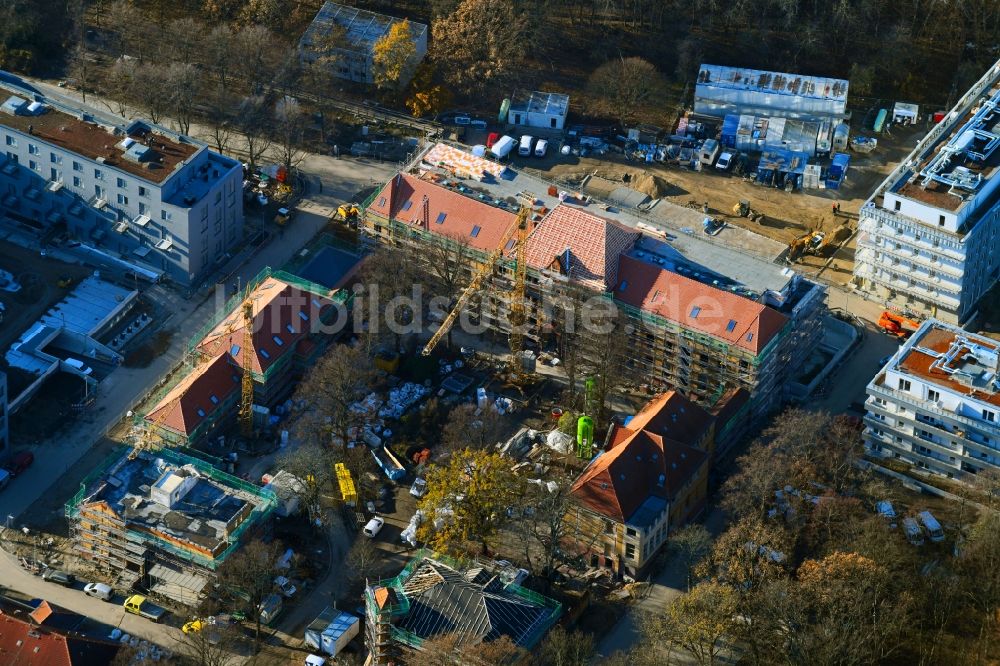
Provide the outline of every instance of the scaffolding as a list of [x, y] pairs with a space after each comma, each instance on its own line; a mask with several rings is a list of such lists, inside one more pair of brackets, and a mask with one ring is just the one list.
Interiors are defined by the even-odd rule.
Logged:
[[265, 522], [276, 508], [278, 502], [275, 493], [222, 471], [204, 460], [165, 447], [155, 453], [140, 453], [139, 459], [152, 466], [159, 460], [178, 468], [191, 466], [202, 476], [209, 479], [228, 495], [238, 496], [254, 507], [226, 537], [226, 547], [219, 552], [208, 554], [206, 550], [185, 546], [178, 538], [172, 541], [152, 533], [139, 524], [130, 522], [125, 512], [120, 512], [99, 495], [108, 488], [121, 485], [121, 480], [113, 477], [131, 462], [128, 450], [118, 449], [82, 480], [79, 489], [65, 506], [65, 516], [70, 521], [75, 551], [99, 566], [118, 573], [120, 582], [129, 586], [147, 574], [148, 566], [154, 559], [185, 566], [193, 566], [204, 571], [214, 571], [237, 549], [248, 530]]

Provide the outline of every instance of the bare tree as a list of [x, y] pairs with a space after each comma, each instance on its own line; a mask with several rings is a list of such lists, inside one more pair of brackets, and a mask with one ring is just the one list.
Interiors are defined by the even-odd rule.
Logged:
[[650, 62], [638, 57], [627, 58], [619, 56], [598, 67], [591, 76], [589, 86], [593, 93], [600, 96], [609, 107], [617, 120], [624, 126], [634, 119], [637, 109], [653, 101], [662, 90], [662, 79], [656, 69]]
[[140, 64], [136, 71], [136, 88], [142, 91], [142, 95], [137, 95], [137, 101], [153, 123], [159, 123], [170, 108], [172, 92], [170, 88], [170, 80], [167, 67], [151, 63]]
[[542, 666], [586, 666], [590, 661], [595, 651], [593, 635], [577, 630], [568, 633], [562, 626], [558, 625], [550, 631], [540, 648], [540, 656]]
[[491, 448], [498, 443], [505, 427], [504, 419], [491, 405], [481, 410], [476, 405], [468, 404], [455, 406], [448, 415], [448, 419], [441, 433], [440, 442], [440, 450], [453, 452], [468, 448], [480, 450]]
[[173, 63], [166, 69], [166, 75], [169, 95], [168, 102], [168, 111], [175, 120], [181, 133], [186, 135], [190, 133], [191, 124], [196, 112], [196, 104], [198, 100], [202, 82], [201, 72], [194, 64]]
[[164, 54], [175, 62], [187, 65], [191, 65], [199, 61], [202, 47], [205, 43], [204, 34], [205, 26], [196, 19], [189, 17], [182, 17], [169, 22], [164, 31], [165, 44], [163, 50]]
[[350, 582], [354, 583], [368, 579], [376, 573], [375, 565], [381, 558], [381, 553], [370, 538], [362, 535], [356, 538], [345, 558], [344, 563]]
[[231, 61], [234, 67], [234, 74], [244, 82], [246, 94], [252, 97], [261, 95], [266, 89], [266, 84], [274, 78], [277, 56], [280, 52], [275, 43], [274, 35], [265, 27], [257, 25], [250, 25], [237, 32], [231, 42]]
[[314, 442], [304, 442], [281, 456], [278, 462], [279, 468], [295, 476], [299, 483], [292, 488], [309, 517], [311, 526], [322, 521], [323, 514], [322, 501], [323, 496], [331, 491], [337, 491], [337, 484], [332, 465], [325, 464], [328, 457], [325, 450]]
[[271, 125], [271, 114], [265, 97], [258, 95], [245, 98], [240, 102], [235, 120], [235, 125], [242, 135], [248, 164], [251, 171], [255, 170], [258, 164], [271, 145], [271, 140], [268, 133]]
[[243, 660], [241, 656], [233, 653], [238, 652], [241, 642], [239, 633], [229, 626], [205, 624], [200, 630], [185, 633], [178, 643], [176, 650], [186, 662], [196, 666], [230, 666]]
[[233, 96], [220, 84], [208, 93], [206, 100], [207, 111], [203, 119], [206, 123], [215, 149], [220, 153], [225, 154], [229, 152], [231, 144], [236, 133], [234, 126], [234, 120], [229, 110], [234, 106]]
[[712, 536], [704, 526], [699, 524], [691, 524], [670, 535], [668, 542], [669, 551], [680, 560], [685, 572], [687, 590], [690, 590], [692, 583], [692, 576], [696, 565], [710, 552], [712, 543]]
[[554, 488], [547, 484], [531, 484], [525, 493], [522, 504], [525, 509], [522, 516], [513, 521], [513, 530], [523, 545], [524, 559], [532, 573], [543, 578], [547, 589], [551, 589], [558, 565], [567, 560], [568, 543], [574, 539], [575, 527], [568, 519], [573, 501], [571, 493], [572, 485], [571, 479], [561, 478], [549, 481], [555, 484]]
[[[471, 278], [470, 266], [476, 253], [471, 247], [467, 237], [456, 234], [444, 234], [435, 236], [433, 243], [428, 244], [426, 255], [427, 265], [431, 276], [434, 280], [435, 292], [434, 296], [447, 303], [449, 312]], [[452, 349], [452, 329], [449, 329], [446, 340], [447, 348]], [[431, 225], [431, 220], [425, 222]]]
[[306, 154], [302, 148], [305, 124], [305, 115], [297, 99], [286, 95], [277, 101], [274, 112], [275, 128], [278, 139], [278, 149], [280, 158], [286, 169], [290, 171], [300, 163]]
[[103, 13], [108, 22], [113, 28], [117, 37], [117, 50], [120, 57], [137, 58], [141, 63], [144, 53], [144, 48], [148, 41], [148, 32], [145, 19], [142, 10], [128, 0], [115, 0], [104, 8]]
[[106, 96], [114, 103], [108, 105], [114, 113], [123, 117], [127, 117], [129, 107], [136, 99], [137, 86], [139, 79], [139, 66], [137, 61], [133, 60], [117, 59], [107, 71], [104, 80], [103, 85]]
[[225, 561], [219, 568], [218, 572], [221, 588], [230, 601], [238, 605], [254, 621], [254, 653], [259, 652], [261, 643], [261, 623], [260, 609], [263, 601], [274, 589], [273, 581], [276, 562], [283, 549], [282, 543], [275, 541], [268, 543], [256, 539], [245, 544]]
[[236, 38], [232, 30], [228, 25], [223, 23], [215, 26], [204, 37], [204, 42], [201, 48], [204, 58], [204, 64], [215, 73], [221, 90], [228, 92], [231, 74], [234, 67], [234, 45]]

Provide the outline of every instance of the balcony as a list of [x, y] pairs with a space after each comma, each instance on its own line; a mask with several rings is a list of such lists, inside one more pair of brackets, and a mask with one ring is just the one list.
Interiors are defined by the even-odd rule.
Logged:
[[[1000, 439], [1000, 424], [972, 418], [939, 407], [934, 403], [918, 399], [904, 392], [889, 388], [881, 384], [871, 383], [867, 389], [869, 394], [882, 397], [893, 403], [901, 403], [922, 411], [931, 413], [976, 429], [988, 433], [991, 438]], [[906, 419], [906, 415], [899, 415], [893, 414], [893, 416], [901, 416]]]
[[[892, 238], [941, 255], [960, 262], [965, 261], [965, 252], [948, 246], [955, 245], [961, 246], [960, 237], [946, 232], [942, 232], [933, 227], [922, 222], [885, 209], [869, 203], [861, 209], [861, 228], [872, 233], [892, 234]], [[919, 235], [921, 240], [917, 241], [904, 238], [904, 232], [913, 238]], [[925, 239], [935, 239], [939, 242], [936, 248], [932, 242], [925, 242]]]

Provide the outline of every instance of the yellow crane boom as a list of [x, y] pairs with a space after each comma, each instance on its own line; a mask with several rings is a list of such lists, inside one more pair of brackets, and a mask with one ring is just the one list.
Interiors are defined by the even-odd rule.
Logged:
[[522, 207], [518, 214], [517, 218], [505, 232], [500, 240], [498, 246], [487, 258], [483, 265], [476, 273], [469, 284], [456, 301], [451, 311], [421, 351], [423, 356], [428, 356], [452, 327], [472, 295], [479, 290], [486, 278], [491, 274], [496, 263], [502, 255], [508, 242], [521, 227], [527, 228], [527, 220], [531, 209]]
[[241, 432], [244, 437], [251, 437], [253, 430], [253, 402], [254, 390], [252, 373], [254, 352], [253, 345], [253, 302], [249, 297], [248, 293], [241, 306], [244, 331], [242, 365], [242, 392], [239, 417]]
[[[511, 371], [513, 382], [518, 383], [524, 379], [524, 368], [521, 353], [523, 349], [524, 327], [527, 320], [525, 299], [526, 291], [527, 266], [526, 261], [526, 243], [528, 230], [527, 215], [518, 215], [518, 222], [514, 287], [511, 296], [509, 319], [511, 327], [509, 342], [511, 353]], [[522, 211], [530, 210], [523, 207]]]

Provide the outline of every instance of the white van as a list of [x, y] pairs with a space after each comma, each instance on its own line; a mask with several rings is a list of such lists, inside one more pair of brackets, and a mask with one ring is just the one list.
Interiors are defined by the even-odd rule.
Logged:
[[513, 137], [506, 135], [501, 137], [490, 147], [489, 152], [493, 154], [498, 159], [503, 159], [508, 155], [517, 143]]
[[548, 143], [547, 139], [539, 139], [535, 147], [535, 156], [540, 158], [545, 157], [547, 151]]
[[108, 585], [103, 583], [88, 583], [84, 588], [85, 594], [106, 601], [111, 601], [114, 593], [112, 588]]
[[921, 546], [924, 542], [923, 531], [917, 521], [911, 517], [903, 518], [903, 525], [905, 534], [908, 541], [915, 546]]
[[530, 135], [521, 135], [518, 151], [519, 156], [531, 156], [532, 152], [532, 145], [535, 139]]
[[81, 373], [85, 375], [89, 375], [93, 372], [91, 368], [78, 359], [72, 358], [66, 358], [64, 361], [67, 365], [77, 370]]
[[919, 513], [918, 516], [926, 529], [930, 539], [933, 542], [940, 542], [944, 540], [945, 536], [942, 528], [940, 524], [930, 512], [925, 510], [925, 511]]
[[374, 538], [380, 531], [384, 525], [384, 519], [376, 516], [369, 521], [364, 527], [363, 532], [368, 538]]

